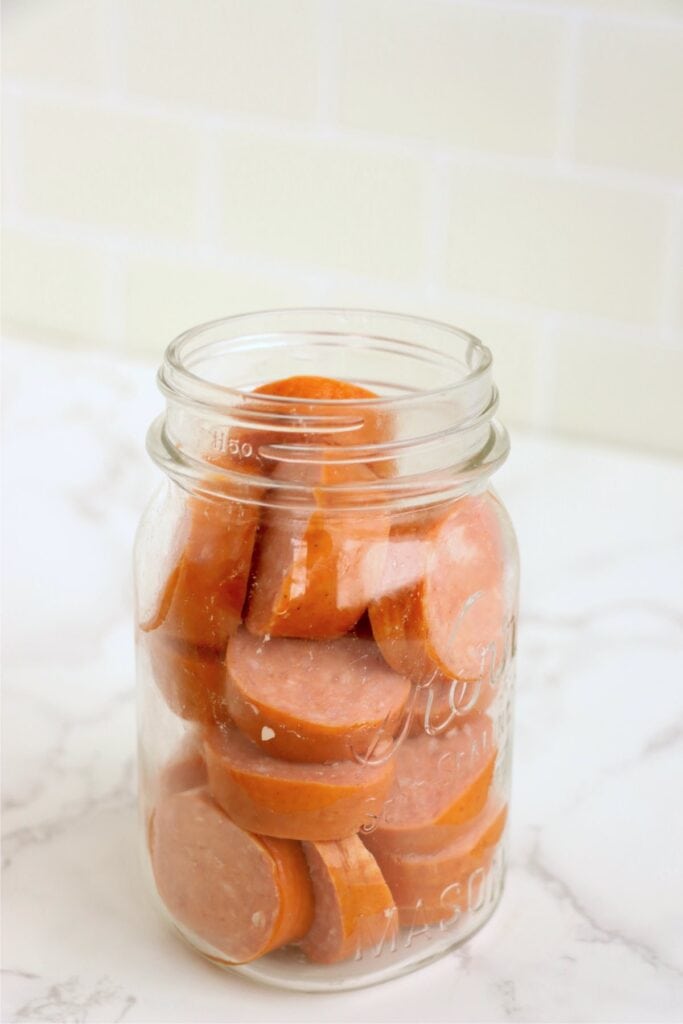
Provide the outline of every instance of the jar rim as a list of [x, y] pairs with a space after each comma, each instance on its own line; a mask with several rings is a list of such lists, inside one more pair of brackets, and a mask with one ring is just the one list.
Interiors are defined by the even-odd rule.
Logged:
[[[487, 346], [475, 335], [461, 328], [436, 319], [409, 314], [355, 307], [334, 307], [282, 307], [237, 314], [205, 322], [181, 333], [166, 347], [164, 363], [159, 372], [159, 385], [166, 394], [182, 395], [187, 387], [193, 394], [193, 400], [205, 404], [213, 404], [210, 400], [243, 399], [247, 392], [242, 388], [210, 380], [192, 370], [187, 361], [194, 343], [211, 332], [226, 328], [233, 330], [243, 325], [246, 329], [259, 320], [292, 317], [368, 318], [379, 319], [389, 325], [424, 328], [467, 344], [468, 369], [455, 379], [437, 387], [416, 387], [402, 393], [364, 398], [335, 399], [335, 406], [365, 409], [391, 407], [399, 409], [416, 400], [445, 398], [450, 394], [475, 384], [491, 369], [492, 355]], [[456, 358], [435, 347], [420, 342], [382, 335], [352, 327], [345, 329], [340, 321], [339, 330], [321, 330], [311, 323], [310, 333], [336, 334], [348, 338], [355, 337], [364, 341], [377, 340], [414, 354], [419, 351], [431, 357], [432, 362], [455, 368], [458, 364]], [[260, 403], [272, 409], [291, 405], [291, 396], [263, 395], [250, 390], [249, 399], [257, 409]], [[308, 329], [303, 327], [288, 331], [274, 323], [272, 332], [282, 340], [289, 335], [301, 337]], [[329, 399], [306, 398], [306, 404], [311, 409], [329, 407]], [[235, 348], [250, 337], [237, 332], [228, 341]]]
[[[446, 323], [408, 314], [339, 307], [301, 307], [239, 314], [191, 327], [169, 344], [157, 380], [167, 400], [167, 411], [151, 427], [147, 446], [153, 458], [169, 475], [188, 488], [214, 491], [213, 483], [203, 477], [209, 467], [224, 480], [214, 489], [218, 495], [231, 491], [248, 501], [255, 474], [240, 464], [240, 457], [270, 461], [270, 471], [259, 461], [262, 482], [271, 503], [308, 501], [317, 493], [361, 502], [431, 502], [483, 484], [507, 456], [510, 441], [504, 428], [495, 418], [499, 397], [491, 374], [492, 353], [475, 335]], [[271, 472], [279, 462], [324, 466], [331, 462], [364, 463], [374, 471], [372, 482], [347, 488], [338, 482], [316, 486], [280, 479]], [[261, 393], [253, 389], [270, 381], [321, 373], [326, 377], [358, 383], [370, 390], [371, 397], [313, 398]], [[362, 425], [373, 416], [388, 418], [395, 431], [379, 440], [363, 435]], [[246, 432], [263, 441], [245, 453], [240, 443]], [[232, 458], [218, 470], [216, 461], [232, 453]], [[196, 370], [199, 363], [207, 368], [202, 376]]]

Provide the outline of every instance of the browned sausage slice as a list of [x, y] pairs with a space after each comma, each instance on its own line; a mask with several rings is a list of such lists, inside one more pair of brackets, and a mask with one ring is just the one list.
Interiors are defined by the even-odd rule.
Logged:
[[424, 734], [405, 740], [395, 754], [396, 774], [391, 793], [376, 827], [363, 837], [368, 848], [377, 855], [392, 851], [414, 852], [433, 851], [451, 840], [462, 825], [472, 820], [485, 805], [491, 784], [496, 757], [491, 721], [484, 714], [439, 738]]
[[158, 790], [161, 797], [169, 796], [174, 793], [206, 786], [207, 776], [200, 733], [190, 732], [183, 740], [175, 754], [164, 766], [159, 774]]
[[391, 944], [398, 927], [398, 916], [391, 893], [375, 860], [356, 835], [336, 842], [309, 842], [303, 844], [313, 884], [315, 903], [315, 909], [313, 925], [301, 945], [309, 960], [322, 963], [333, 963], [355, 956], [361, 956], [364, 950], [370, 949], [378, 955], [383, 947]]
[[381, 869], [398, 907], [400, 924], [405, 927], [414, 927], [450, 921], [454, 924], [465, 911], [476, 909], [485, 897], [486, 873], [490, 866], [495, 848], [503, 833], [506, 817], [506, 807], [495, 800], [491, 800], [475, 819], [451, 842], [438, 851], [428, 853], [410, 854], [396, 852], [376, 854]]
[[495, 502], [489, 494], [474, 497], [464, 497], [450, 504], [445, 511], [414, 513], [392, 528], [380, 597], [371, 603], [369, 611], [374, 636], [388, 664], [417, 683], [426, 683], [439, 674], [449, 679], [473, 680], [490, 673], [503, 657], [505, 611], [503, 542]]
[[[246, 422], [251, 419], [254, 425], [232, 426], [227, 443], [237, 451], [248, 453], [247, 461], [268, 476], [278, 463], [275, 454], [267, 450], [274, 445], [313, 445], [330, 447], [349, 446], [357, 450], [361, 459], [365, 456], [377, 476], [388, 477], [395, 473], [395, 464], [386, 451], [378, 452], [374, 447], [391, 440], [394, 419], [373, 391], [346, 381], [324, 377], [300, 375], [264, 384], [245, 394], [242, 409]], [[250, 395], [261, 396], [255, 401]], [[269, 402], [267, 396], [274, 396]]]
[[[238, 496], [226, 494], [213, 498], [194, 496], [188, 500], [189, 531], [183, 550], [176, 565], [167, 578], [155, 612], [140, 628], [145, 632], [161, 629], [165, 636], [182, 643], [223, 653], [228, 637], [234, 633], [241, 620], [259, 517], [259, 508], [254, 503], [263, 492], [254, 485], [242, 488], [241, 496], [251, 501], [238, 500]], [[218, 477], [219, 486], [224, 486]]]
[[372, 641], [350, 636], [330, 641], [318, 641], [253, 637], [247, 630], [240, 630], [228, 643], [226, 696], [229, 713], [238, 726], [270, 755], [291, 761], [332, 762], [366, 755], [380, 737], [390, 738], [398, 731], [410, 689], [410, 683], [388, 667]]
[[408, 704], [410, 715], [409, 736], [417, 735], [422, 732], [438, 736], [460, 726], [467, 720], [484, 712], [490, 705], [495, 696], [496, 691], [489, 675], [473, 680], [448, 680], [438, 674], [429, 684], [415, 686]]
[[237, 827], [213, 801], [205, 789], [194, 789], [171, 795], [161, 802], [152, 817], [150, 840], [153, 871], [159, 893], [173, 919], [213, 949], [209, 951], [232, 963], [248, 962], [280, 946], [303, 938], [310, 928], [313, 910], [311, 884], [301, 845], [283, 840], [265, 840]]
[[370, 765], [349, 761], [327, 764], [294, 763], [269, 757], [232, 724], [208, 730], [204, 746], [211, 792], [214, 798], [236, 823], [244, 828], [261, 834], [286, 838], [323, 840], [344, 838], [356, 832], [374, 816], [378, 815], [391, 785], [394, 770], [393, 759]]
[[[316, 444], [364, 446], [373, 446], [389, 440], [392, 434], [393, 420], [392, 415], [379, 406], [354, 405], [353, 400], [365, 401], [379, 398], [376, 393], [363, 387], [346, 381], [326, 377], [300, 375], [265, 384], [253, 390], [255, 394], [269, 395], [292, 399], [289, 403], [274, 402], [270, 411], [274, 413], [282, 412], [299, 417], [313, 417], [318, 420], [328, 417], [335, 417], [335, 429], [327, 433], [320, 432], [312, 436], [287, 434], [291, 442], [312, 441]], [[388, 460], [374, 463], [378, 475], [390, 475], [394, 467]], [[276, 435], [261, 443], [277, 443], [285, 438]]]
[[[363, 464], [346, 465], [327, 460], [319, 465], [280, 465], [272, 479], [312, 487], [313, 510], [273, 508], [266, 512], [259, 538], [245, 623], [253, 634], [314, 639], [330, 639], [342, 636], [354, 626], [368, 606], [384, 563], [389, 526], [388, 516], [378, 507], [367, 507], [358, 511], [341, 511], [340, 502], [363, 504], [362, 486], [378, 481], [374, 474]], [[351, 492], [337, 498], [321, 488], [339, 485], [349, 487]]]
[[211, 648], [200, 648], [177, 641], [167, 636], [163, 630], [150, 633], [146, 639], [154, 678], [167, 703], [173, 712], [184, 719], [206, 723], [224, 718], [227, 712], [224, 703], [224, 693], [225, 667], [223, 657]]

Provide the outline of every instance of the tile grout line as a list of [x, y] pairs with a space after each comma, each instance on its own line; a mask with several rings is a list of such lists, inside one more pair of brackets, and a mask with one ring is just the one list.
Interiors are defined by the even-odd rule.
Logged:
[[477, 8], [496, 12], [529, 15], [541, 18], [560, 17], [578, 13], [587, 21], [599, 23], [612, 23], [639, 28], [673, 28], [683, 26], [683, 19], [662, 14], [651, 16], [615, 9], [607, 11], [584, 9], [578, 11], [573, 0], [548, 0], [541, 6], [537, 0], [431, 0], [432, 3], [454, 8]]
[[196, 130], [207, 128], [220, 132], [249, 135], [254, 140], [310, 143], [325, 142], [362, 152], [422, 161], [441, 160], [452, 166], [522, 174], [539, 179], [560, 179], [579, 184], [650, 194], [669, 193], [679, 187], [678, 178], [607, 165], [593, 165], [576, 161], [558, 161], [557, 157], [519, 156], [511, 153], [450, 147], [408, 136], [379, 135], [335, 126], [212, 113], [197, 108], [168, 106], [164, 103], [109, 94], [96, 97], [71, 90], [44, 89], [6, 80], [5, 96], [15, 99], [41, 103], [64, 110], [82, 110], [156, 121]]
[[[245, 268], [251, 272], [268, 274], [287, 282], [306, 280], [328, 292], [335, 288], [354, 287], [375, 288], [385, 294], [403, 295], [411, 290], [417, 301], [426, 300], [424, 281], [404, 282], [307, 264], [290, 264], [274, 259], [265, 259], [225, 248], [218, 243], [174, 241], [146, 236], [131, 237], [126, 232], [108, 233], [67, 222], [41, 221], [20, 214], [5, 216], [6, 227], [26, 234], [35, 241], [52, 243], [67, 242], [92, 248], [101, 253], [116, 252], [123, 257], [138, 256], [183, 264], [205, 265], [230, 270]], [[639, 340], [652, 331], [652, 325], [627, 323], [589, 312], [555, 309], [551, 307], [501, 299], [493, 295], [462, 291], [442, 285], [433, 289], [429, 300], [443, 303], [459, 301], [473, 309], [522, 324], [530, 318], [536, 322], [552, 314], [555, 324], [563, 328], [598, 332], [614, 339]]]
[[226, 248], [215, 242], [175, 241], [140, 235], [134, 238], [125, 232], [107, 233], [67, 222], [35, 220], [20, 213], [5, 216], [5, 228], [22, 233], [37, 242], [65, 242], [85, 246], [104, 254], [116, 253], [123, 257], [141, 257], [181, 264], [210, 266], [230, 272], [245, 268], [252, 273], [270, 275], [277, 279], [290, 282], [306, 280], [315, 288], [327, 293], [336, 288], [353, 287], [373, 288], [384, 295], [404, 296], [409, 291], [417, 301], [429, 301], [439, 303], [460, 302], [471, 309], [522, 324], [530, 319], [537, 322], [548, 316], [553, 317], [553, 325], [577, 330], [598, 332], [614, 339], [637, 341], [652, 335], [653, 325], [621, 321], [588, 312], [555, 309], [551, 307], [502, 299], [490, 294], [467, 292], [440, 283], [426, 290], [424, 278], [405, 281], [355, 274], [335, 268], [283, 263], [279, 260], [258, 257]]

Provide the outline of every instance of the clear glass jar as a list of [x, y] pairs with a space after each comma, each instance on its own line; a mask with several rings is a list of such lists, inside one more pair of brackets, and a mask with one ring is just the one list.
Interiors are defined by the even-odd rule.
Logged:
[[494, 417], [497, 403], [489, 352], [476, 338], [449, 326], [406, 316], [347, 310], [290, 310], [229, 318], [188, 331], [169, 346], [158, 379], [168, 407], [148, 432], [148, 450], [167, 478], [142, 519], [136, 545], [140, 792], [146, 869], [160, 906], [183, 938], [210, 960], [275, 985], [312, 990], [351, 988], [382, 981], [428, 962], [466, 939], [490, 917], [500, 896], [504, 875], [504, 836], [508, 809], [518, 564], [513, 528], [488, 479], [509, 453], [507, 434]]

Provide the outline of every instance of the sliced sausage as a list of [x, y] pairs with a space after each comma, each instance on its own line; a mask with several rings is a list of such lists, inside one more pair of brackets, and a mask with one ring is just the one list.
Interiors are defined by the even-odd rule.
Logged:
[[474, 680], [448, 680], [438, 674], [428, 685], [415, 685], [408, 704], [410, 715], [409, 735], [416, 735], [423, 732], [433, 735], [441, 735], [461, 725], [470, 718], [484, 712], [490, 705], [495, 695], [496, 691], [488, 675]]
[[[173, 756], [158, 771], [151, 771], [143, 758], [140, 765], [142, 791], [145, 801], [155, 806], [163, 799], [175, 793], [206, 786], [207, 776], [202, 747], [201, 734], [192, 729], [183, 738]], [[151, 834], [154, 811], [146, 815], [148, 844], [151, 849]]]
[[185, 737], [174, 756], [165, 764], [159, 775], [158, 790], [161, 797], [167, 796], [175, 793], [206, 786], [207, 782], [207, 775], [200, 736], [193, 732]]
[[233, 725], [212, 728], [207, 732], [204, 747], [211, 794], [234, 821], [244, 828], [261, 834], [285, 838], [323, 840], [344, 838], [356, 832], [374, 816], [378, 815], [391, 785], [394, 770], [393, 759], [388, 758], [380, 764], [367, 765], [351, 761], [328, 764], [295, 763], [269, 757]]
[[506, 807], [497, 801], [490, 801], [473, 822], [464, 828], [459, 836], [438, 851], [427, 853], [376, 852], [377, 860], [398, 908], [400, 924], [406, 927], [435, 924], [449, 921], [453, 923], [466, 911], [476, 909], [483, 902], [486, 873], [490, 866], [495, 848], [503, 833], [507, 814]]
[[374, 636], [386, 660], [397, 672], [407, 675], [417, 683], [427, 683], [439, 673], [447, 678], [471, 680], [491, 673], [503, 658], [505, 605], [503, 588], [504, 558], [503, 542], [493, 499], [487, 494], [474, 497], [464, 497], [450, 504], [446, 510], [414, 513], [392, 528], [380, 597], [370, 605], [369, 612]]
[[226, 662], [227, 669], [226, 696], [228, 710], [234, 722], [271, 756], [302, 762], [331, 762], [365, 756], [381, 737], [391, 738], [398, 731], [410, 690], [410, 683], [388, 667], [373, 642], [351, 636], [329, 641], [317, 641], [255, 637], [243, 628], [229, 641]]
[[[289, 398], [294, 401], [285, 405], [285, 411], [290, 415], [319, 418], [330, 417], [348, 420], [348, 427], [344, 429], [344, 423], [340, 422], [328, 433], [317, 433], [313, 439], [315, 444], [369, 446], [377, 444], [390, 439], [392, 426], [390, 413], [376, 408], [353, 407], [352, 399], [365, 400], [379, 398], [375, 392], [343, 380], [315, 376], [299, 375], [266, 384], [254, 389], [254, 393]], [[273, 403], [273, 412], [283, 411], [283, 403]], [[340, 407], [339, 401], [346, 403]]]
[[405, 740], [395, 753], [396, 773], [392, 790], [375, 827], [364, 836], [367, 847], [377, 855], [392, 851], [413, 852], [434, 851], [452, 839], [462, 825], [472, 820], [485, 805], [491, 784], [496, 757], [491, 720], [486, 716], [480, 716], [441, 737], [424, 734]]
[[378, 954], [386, 944], [391, 944], [398, 927], [398, 916], [392, 895], [374, 858], [356, 835], [336, 842], [305, 842], [303, 846], [313, 884], [315, 907], [313, 925], [301, 944], [303, 951], [310, 960], [321, 963], [334, 963], [354, 956], [360, 957], [365, 949], [374, 949]]
[[150, 633], [147, 642], [153, 676], [167, 703], [173, 712], [184, 719], [206, 723], [224, 717], [224, 685], [225, 669], [223, 657], [212, 649], [200, 648], [177, 641], [161, 632]]
[[[370, 447], [390, 440], [393, 432], [393, 416], [383, 408], [354, 405], [354, 399], [362, 403], [379, 398], [374, 392], [346, 381], [316, 376], [299, 375], [263, 384], [244, 396], [243, 419], [253, 418], [254, 426], [232, 426], [228, 442], [236, 451], [247, 452], [247, 460], [259, 467], [266, 476], [277, 466], [277, 457], [266, 450], [273, 445], [303, 445]], [[372, 452], [372, 466], [377, 476], [391, 476], [395, 468], [393, 459]], [[263, 396], [257, 402], [248, 395], [273, 396], [276, 400], [268, 403]], [[329, 430], [324, 420], [330, 420]]]
[[194, 789], [173, 794], [161, 802], [153, 815], [150, 832], [151, 861], [158, 891], [173, 919], [232, 963], [248, 962], [280, 946], [303, 938], [310, 928], [313, 912], [312, 889], [304, 855], [299, 844], [277, 839], [265, 839], [242, 830], [214, 803], [206, 789]]
[[[317, 489], [326, 486], [363, 484], [377, 480], [374, 474], [363, 464], [346, 465], [327, 460], [318, 465], [282, 464], [274, 473], [272, 478], [313, 488], [314, 510], [271, 508], [265, 514], [256, 555], [245, 623], [252, 634], [313, 639], [332, 639], [343, 635], [357, 623], [375, 592], [376, 582], [384, 564], [389, 527], [388, 517], [381, 508], [370, 506], [361, 511], [341, 511], [329, 493]], [[355, 498], [362, 504], [360, 488]], [[344, 500], [355, 497], [353, 491]]]
[[[146, 632], [162, 629], [166, 636], [186, 644], [224, 652], [228, 637], [234, 633], [241, 620], [259, 517], [258, 506], [225, 494], [214, 498], [194, 496], [188, 500], [189, 532], [180, 558], [167, 579], [153, 615], [140, 627]], [[263, 492], [251, 485], [243, 489], [243, 497], [255, 500]]]

